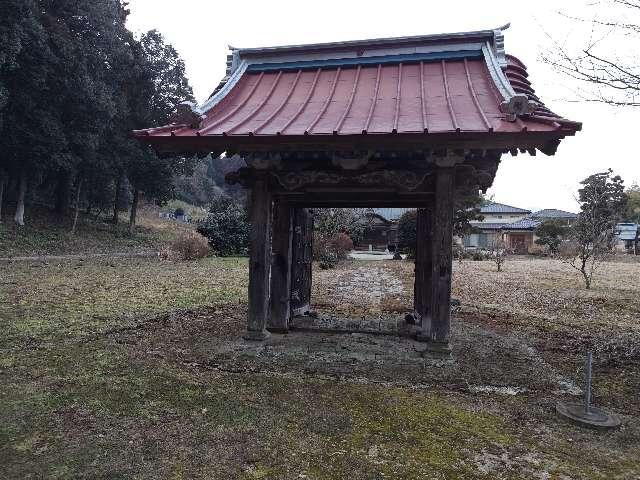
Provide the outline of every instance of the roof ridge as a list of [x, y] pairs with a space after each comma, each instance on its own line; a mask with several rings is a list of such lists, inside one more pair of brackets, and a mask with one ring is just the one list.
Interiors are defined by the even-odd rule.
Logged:
[[232, 51], [242, 54], [252, 54], [285, 52], [314, 49], [325, 50], [341, 49], [358, 46], [386, 46], [407, 43], [431, 41], [456, 40], [477, 37], [490, 37], [494, 38], [504, 30], [510, 27], [510, 23], [500, 27], [492, 29], [452, 32], [394, 37], [382, 37], [341, 41], [309, 43], [307, 44], [295, 44], [260, 47], [239, 48], [231, 47]]
[[514, 206], [499, 202], [490, 202], [485, 205], [481, 206], [481, 209], [485, 207], [496, 205], [506, 207], [523, 212], [527, 212], [531, 213], [531, 210], [525, 209], [523, 209], [519, 207], [514, 207]]

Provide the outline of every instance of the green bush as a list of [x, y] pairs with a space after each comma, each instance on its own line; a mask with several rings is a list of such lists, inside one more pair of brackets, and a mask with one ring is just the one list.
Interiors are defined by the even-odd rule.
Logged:
[[241, 203], [229, 197], [220, 197], [214, 201], [209, 210], [209, 214], [196, 230], [207, 238], [211, 247], [216, 254], [220, 256], [247, 255], [249, 244], [250, 226], [245, 208]]

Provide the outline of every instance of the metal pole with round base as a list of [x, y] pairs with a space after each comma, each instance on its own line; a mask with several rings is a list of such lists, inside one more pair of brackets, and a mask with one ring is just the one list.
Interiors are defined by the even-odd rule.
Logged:
[[591, 405], [592, 356], [590, 349], [587, 353], [587, 357], [585, 365], [585, 397], [583, 403], [567, 403], [559, 402], [556, 406], [556, 411], [562, 418], [580, 426], [601, 430], [605, 430], [615, 428], [621, 424], [620, 419], [616, 414], [612, 414]]

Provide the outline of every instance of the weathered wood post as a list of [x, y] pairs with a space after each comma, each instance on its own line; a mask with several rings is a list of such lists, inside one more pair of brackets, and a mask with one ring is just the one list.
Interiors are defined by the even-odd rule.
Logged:
[[313, 222], [313, 216], [310, 210], [306, 208], [296, 208], [293, 215], [294, 219], [294, 228], [292, 246], [291, 300], [291, 309], [292, 315], [299, 315], [309, 310], [311, 298], [312, 274]]
[[[415, 273], [414, 288], [414, 311], [416, 320], [416, 324], [420, 325], [423, 321], [428, 322], [427, 318], [430, 306], [432, 262], [432, 246], [430, 222], [430, 218], [432, 215], [432, 210], [423, 208], [418, 208], [417, 213], [416, 244]], [[422, 337], [422, 330], [420, 330], [417, 336]], [[419, 338], [426, 341], [428, 338]]]
[[270, 335], [266, 328], [269, 312], [269, 301], [271, 262], [271, 233], [272, 199], [268, 187], [267, 180], [261, 175], [255, 181], [252, 187], [251, 196], [250, 216], [251, 222], [248, 300], [248, 317], [247, 330], [244, 336], [245, 340], [260, 341], [267, 339]]
[[272, 244], [271, 287], [270, 316], [268, 322], [268, 331], [276, 333], [287, 333], [290, 316], [291, 276], [293, 220], [292, 210], [287, 202], [278, 199], [274, 206]]
[[449, 352], [450, 324], [450, 311], [452, 264], [452, 251], [454, 200], [455, 161], [446, 158], [441, 162], [437, 162], [435, 197], [433, 212], [430, 223], [431, 229], [432, 261], [431, 266], [430, 293], [428, 313], [421, 323], [422, 327], [419, 339], [430, 341], [432, 350]]

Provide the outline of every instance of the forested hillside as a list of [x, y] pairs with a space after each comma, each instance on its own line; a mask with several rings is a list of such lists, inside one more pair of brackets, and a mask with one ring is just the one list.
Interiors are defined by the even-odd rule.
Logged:
[[[175, 49], [156, 31], [149, 31], [138, 38], [126, 28], [127, 4], [120, 0], [94, 0], [87, 2], [72, 0], [4, 0], [0, 5], [0, 168], [0, 219], [11, 215], [18, 226], [29, 222], [29, 208], [33, 205], [49, 207], [61, 217], [73, 216], [74, 206], [87, 211], [110, 211], [113, 223], [118, 223], [118, 211], [129, 210], [131, 228], [135, 225], [137, 207], [142, 194], [147, 200], [165, 201], [181, 190], [190, 200], [204, 205], [208, 196], [218, 193], [221, 172], [215, 171], [218, 160], [209, 159], [203, 163], [197, 158], [163, 158], [130, 137], [131, 130], [168, 124], [177, 105], [184, 101], [194, 101], [192, 90], [185, 75], [185, 65]], [[188, 178], [203, 180], [200, 185], [187, 188]]]
[[206, 207], [211, 203], [212, 199], [222, 195], [230, 196], [240, 200], [244, 198], [244, 190], [238, 185], [229, 185], [225, 183], [225, 175], [245, 165], [243, 160], [237, 156], [220, 158], [208, 156], [197, 165], [191, 175], [182, 175], [174, 177], [174, 198], [184, 201], [193, 205]]

